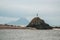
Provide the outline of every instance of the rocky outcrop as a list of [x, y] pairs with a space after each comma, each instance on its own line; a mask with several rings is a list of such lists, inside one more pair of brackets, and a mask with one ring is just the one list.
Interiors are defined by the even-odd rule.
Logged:
[[26, 26], [29, 27], [30, 27], [38, 29], [52, 29], [52, 27], [48, 24], [44, 22], [45, 21], [39, 18], [40, 17], [37, 17], [33, 18], [31, 22]]

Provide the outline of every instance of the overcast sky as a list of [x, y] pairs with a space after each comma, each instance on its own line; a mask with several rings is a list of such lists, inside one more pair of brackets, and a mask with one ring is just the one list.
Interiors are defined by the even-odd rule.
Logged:
[[3, 23], [12, 22], [10, 21], [15, 21], [22, 17], [26, 18], [30, 21], [33, 17], [35, 17], [38, 12], [40, 18], [45, 20], [45, 22], [51, 25], [55, 25], [59, 26], [60, 24], [60, 0], [0, 0], [0, 24]]

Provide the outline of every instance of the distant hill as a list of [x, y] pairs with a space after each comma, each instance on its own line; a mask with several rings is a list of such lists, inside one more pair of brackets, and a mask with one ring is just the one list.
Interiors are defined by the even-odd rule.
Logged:
[[20, 18], [19, 20], [12, 22], [11, 22], [7, 24], [19, 25], [26, 25], [30, 22], [25, 18]]

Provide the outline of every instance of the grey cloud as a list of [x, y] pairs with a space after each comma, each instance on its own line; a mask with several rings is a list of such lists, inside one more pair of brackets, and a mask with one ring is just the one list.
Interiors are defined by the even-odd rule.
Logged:
[[[4, 16], [4, 17], [18, 17], [19, 19], [20, 17], [26, 17], [27, 18], [27, 17], [30, 17], [30, 19], [29, 18], [28, 19], [31, 20], [32, 17], [36, 16], [37, 13], [39, 14], [39, 17], [42, 17], [43, 19], [46, 20], [46, 18], [49, 18], [47, 19], [48, 21], [47, 22], [51, 24], [54, 24], [54, 23], [56, 24], [59, 24], [59, 21], [60, 19], [58, 19], [60, 17], [60, 0], [0, 0], [0, 16]], [[54, 21], [54, 23], [50, 23], [50, 20], [52, 20], [52, 22]], [[37, 10], [39, 10], [39, 12]], [[56, 20], [56, 23], [55, 23]], [[36, 8], [36, 9], [35, 8]]]

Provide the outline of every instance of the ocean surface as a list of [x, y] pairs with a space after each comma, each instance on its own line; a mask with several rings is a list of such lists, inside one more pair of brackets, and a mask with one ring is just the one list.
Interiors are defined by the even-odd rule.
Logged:
[[60, 30], [35, 30], [23, 29], [0, 29], [0, 40], [60, 40]]

